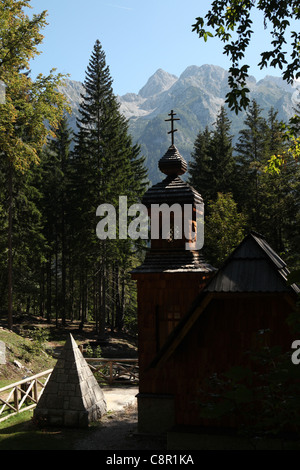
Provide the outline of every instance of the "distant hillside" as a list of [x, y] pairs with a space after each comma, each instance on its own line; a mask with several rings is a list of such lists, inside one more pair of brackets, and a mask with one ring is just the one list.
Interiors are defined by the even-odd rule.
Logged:
[[[166, 151], [170, 143], [170, 138], [167, 134], [170, 125], [164, 121], [172, 108], [180, 120], [176, 124], [178, 131], [175, 136], [176, 145], [185, 159], [189, 161], [195, 139], [199, 130], [203, 130], [207, 126], [212, 126], [220, 109], [221, 105], [225, 105], [225, 97], [228, 91], [228, 72], [219, 66], [211, 65], [189, 66], [178, 78], [161, 69], [157, 70], [137, 94], [131, 93], [118, 97], [121, 111], [129, 120], [131, 133], [135, 142], [139, 143], [146, 159], [150, 180], [154, 183], [161, 179], [161, 174], [157, 167], [157, 162]], [[258, 81], [253, 77], [249, 77], [248, 86], [251, 92], [250, 99], [255, 98], [264, 111], [266, 117], [271, 106], [278, 111], [278, 118], [287, 122], [293, 113], [294, 103], [292, 98], [295, 90], [279, 77], [266, 76], [263, 80]], [[74, 113], [70, 120], [71, 128], [76, 129], [76, 118], [82, 87], [81, 83], [68, 80], [65, 87], [61, 88], [69, 100]], [[237, 138], [239, 130], [243, 127], [245, 112], [241, 113], [237, 116], [232, 112], [228, 112], [228, 116], [232, 122], [231, 133]]]

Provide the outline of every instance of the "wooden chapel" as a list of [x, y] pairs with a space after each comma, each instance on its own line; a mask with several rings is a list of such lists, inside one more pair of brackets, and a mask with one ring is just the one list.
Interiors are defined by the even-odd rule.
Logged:
[[[191, 236], [187, 237], [183, 234], [181, 239], [175, 239], [171, 232], [169, 239], [158, 238], [152, 241], [143, 263], [132, 272], [132, 278], [137, 281], [139, 359], [140, 378], [138, 400], [138, 428], [141, 433], [162, 434], [179, 428], [184, 435], [185, 430], [196, 429], [204, 424], [199, 412], [199, 392], [206, 378], [211, 374], [226, 370], [233, 365], [243, 365], [245, 350], [251, 346], [259, 329], [271, 329], [270, 344], [279, 344], [288, 350], [293, 339], [286, 323], [287, 316], [295, 310], [299, 288], [287, 285], [287, 265], [272, 249], [260, 234], [250, 233], [233, 252], [218, 271], [206, 263], [199, 251], [186, 248], [186, 243], [195, 243], [195, 232], [191, 229]], [[180, 177], [187, 171], [187, 164], [174, 144], [174, 114], [172, 110], [171, 114], [172, 130], [172, 144], [159, 162], [159, 168], [166, 176], [163, 181], [151, 187], [145, 194], [142, 202], [147, 207], [150, 218], [152, 204], [192, 204], [195, 209], [202, 200], [201, 195]], [[192, 228], [195, 223], [194, 215], [190, 223]]]

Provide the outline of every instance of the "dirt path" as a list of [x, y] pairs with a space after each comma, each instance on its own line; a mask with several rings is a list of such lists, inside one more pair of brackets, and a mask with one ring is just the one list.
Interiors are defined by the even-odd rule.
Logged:
[[120, 411], [110, 413], [101, 420], [101, 426], [97, 427], [93, 433], [89, 434], [88, 438], [79, 440], [75, 445], [76, 450], [162, 450], [166, 449], [165, 444], [165, 440], [158, 437], [148, 436], [142, 436], [137, 434], [137, 409], [136, 405], [131, 405]]
[[119, 387], [109, 386], [103, 386], [102, 388], [105, 398], [107, 405], [107, 412], [115, 412], [124, 410], [124, 408], [130, 405], [136, 406], [137, 402], [137, 398], [136, 397], [140, 389], [136, 386], [130, 385], [124, 385]]
[[76, 444], [76, 450], [161, 450], [165, 449], [165, 440], [158, 437], [148, 436], [142, 436], [137, 433], [137, 424], [138, 420], [137, 409], [137, 401], [136, 396], [138, 392], [138, 387], [130, 386], [124, 387], [104, 387], [103, 390], [107, 405], [108, 412], [106, 416], [101, 419], [101, 425], [96, 428], [88, 437], [80, 440]]

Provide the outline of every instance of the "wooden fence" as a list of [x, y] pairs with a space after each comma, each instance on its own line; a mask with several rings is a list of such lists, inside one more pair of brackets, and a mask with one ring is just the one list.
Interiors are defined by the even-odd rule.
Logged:
[[[53, 369], [50, 369], [33, 376], [25, 378], [20, 381], [6, 386], [0, 389], [0, 423], [14, 415], [34, 408], [37, 404], [49, 379]], [[138, 371], [138, 359], [114, 359], [92, 358], [85, 358], [97, 379], [101, 383], [105, 383], [110, 385], [119, 383], [126, 384], [133, 384], [138, 383], [139, 378]]]
[[139, 379], [138, 359], [123, 359], [85, 358], [94, 374], [99, 382], [103, 382], [110, 385], [120, 383], [128, 383], [126, 384], [134, 383], [138, 383]]
[[35, 407], [48, 381], [53, 369], [48, 370], [40, 373], [4, 387], [0, 389], [0, 422], [18, 413], [29, 410]]

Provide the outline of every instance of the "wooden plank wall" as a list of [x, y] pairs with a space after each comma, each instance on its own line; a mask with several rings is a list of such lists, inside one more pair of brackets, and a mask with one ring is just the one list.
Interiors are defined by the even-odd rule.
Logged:
[[282, 296], [257, 295], [245, 296], [238, 295], [226, 298], [215, 298], [200, 317], [170, 358], [162, 365], [149, 370], [144, 374], [140, 385], [144, 393], [174, 393], [176, 400], [176, 424], [193, 425], [204, 424], [199, 418], [197, 403], [199, 399], [199, 392], [206, 378], [214, 373], [228, 370], [232, 365], [249, 365], [249, 356], [247, 352], [257, 346], [260, 337], [257, 333], [261, 330], [271, 330], [265, 336], [270, 345], [281, 345], [284, 350], [289, 350], [294, 339], [286, 323], [287, 316], [292, 310], [291, 305]]
[[137, 282], [137, 286], [139, 347], [139, 363], [140, 373], [143, 374], [143, 370], [149, 365], [173, 328], [177, 325], [181, 318], [184, 316], [199, 292], [203, 289], [205, 282], [201, 273], [174, 273], [170, 274], [166, 273], [154, 273], [152, 274], [139, 274]]

